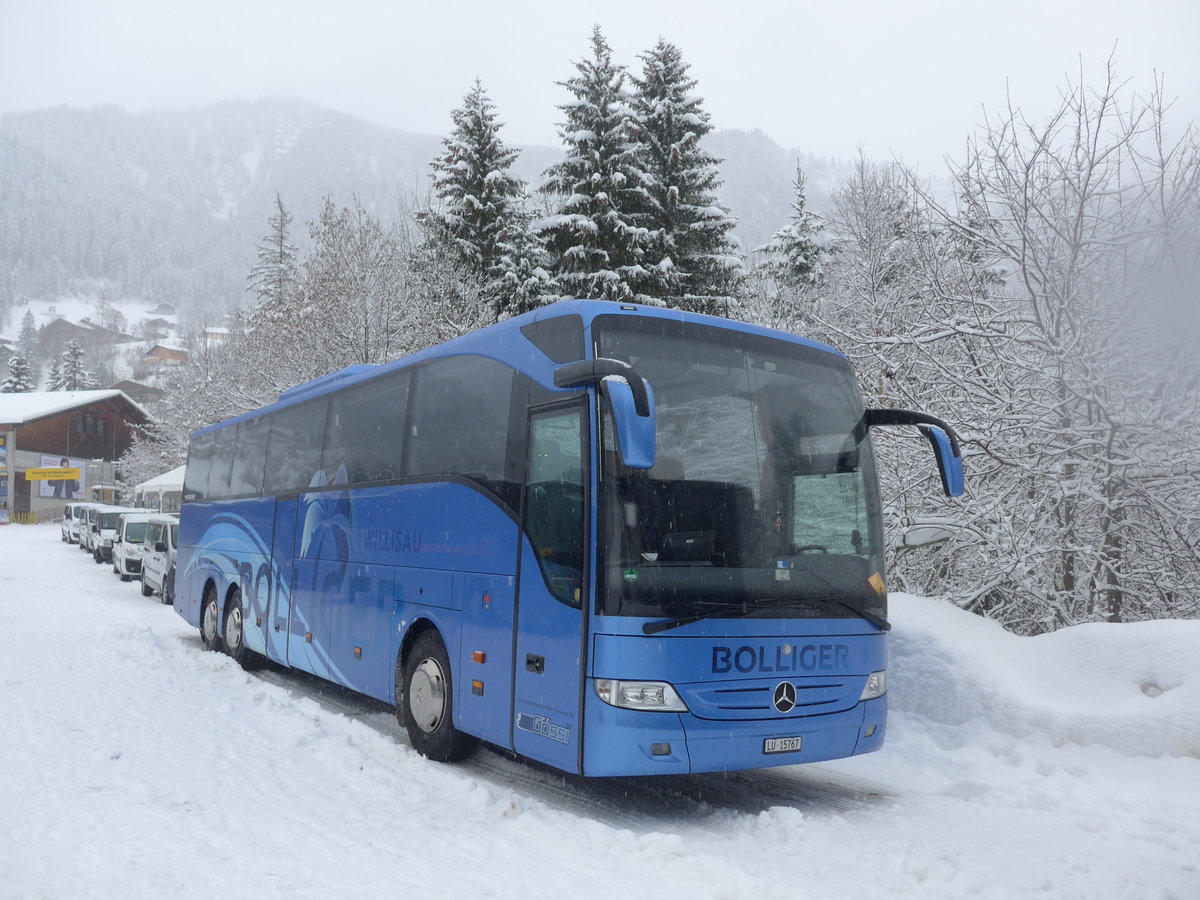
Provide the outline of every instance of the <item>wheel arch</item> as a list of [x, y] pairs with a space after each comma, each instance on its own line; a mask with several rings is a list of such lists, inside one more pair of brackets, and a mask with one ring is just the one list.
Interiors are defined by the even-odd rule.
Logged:
[[443, 644], [446, 644], [445, 633], [430, 616], [422, 614], [417, 617], [408, 625], [401, 638], [393, 671], [393, 693], [398, 718], [402, 721], [404, 716], [403, 689], [404, 685], [403, 672], [409, 655], [413, 646], [421, 635], [429, 631], [437, 633]]
[[225, 603], [225, 597], [218, 589], [216, 576], [212, 574], [207, 574], [203, 576], [203, 584], [200, 593], [200, 614], [203, 615], [203, 607], [204, 601], [208, 596], [211, 591], [217, 603], [218, 623], [218, 634], [223, 628], [223, 618]]

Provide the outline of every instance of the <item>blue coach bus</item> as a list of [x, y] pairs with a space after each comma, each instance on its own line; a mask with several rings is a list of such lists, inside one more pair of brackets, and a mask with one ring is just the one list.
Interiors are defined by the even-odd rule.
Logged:
[[595, 776], [724, 771], [832, 759], [879, 749], [886, 733], [886, 609], [880, 504], [869, 432], [884, 425], [916, 425], [931, 442], [948, 495], [962, 493], [962, 453], [947, 424], [920, 412], [865, 409], [848, 359], [828, 346], [750, 325], [671, 310], [593, 301], [565, 301], [384, 365], [355, 366], [287, 391], [272, 405], [194, 433], [189, 446], [174, 605], [210, 649], [222, 648], [246, 667], [268, 658], [394, 705], [416, 751], [438, 761], [462, 758], [481, 740], [571, 773]]

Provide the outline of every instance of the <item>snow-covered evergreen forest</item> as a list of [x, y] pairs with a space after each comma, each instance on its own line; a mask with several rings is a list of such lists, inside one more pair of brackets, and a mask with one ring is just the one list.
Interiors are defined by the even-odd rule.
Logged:
[[[965, 442], [967, 495], [947, 505], [917, 437], [885, 436], [879, 456], [891, 544], [890, 587], [949, 599], [1025, 635], [1090, 621], [1200, 616], [1200, 184], [1200, 138], [1193, 123], [1173, 121], [1159, 84], [1126, 82], [1114, 62], [1064, 83], [1052, 115], [1027, 120], [1016, 98], [989, 116], [935, 189], [899, 162], [857, 158], [814, 205], [804, 159], [793, 161], [790, 213], [750, 246], [736, 239], [737, 209], [724, 206], [710, 118], [680, 49], [665, 39], [622, 67], [598, 27], [575, 59], [563, 65], [560, 157], [523, 177], [485, 84], [468, 85], [449, 132], [428, 158], [429, 191], [413, 204], [340, 200], [326, 190], [312, 219], [298, 221], [293, 209], [312, 205], [312, 185], [281, 185], [244, 275], [248, 302], [235, 316], [228, 342], [193, 340], [158, 420], [120, 466], [130, 484], [181, 463], [190, 430], [269, 402], [288, 387], [352, 363], [379, 363], [568, 295], [665, 305], [738, 318], [827, 341], [854, 360], [868, 404], [929, 410], [955, 424]], [[904, 538], [933, 528], [945, 539], [929, 545]], [[6, 383], [24, 382], [18, 365]]]

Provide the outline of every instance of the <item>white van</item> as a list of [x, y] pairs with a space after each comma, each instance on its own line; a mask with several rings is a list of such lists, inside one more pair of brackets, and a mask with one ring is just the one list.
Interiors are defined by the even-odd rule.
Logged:
[[132, 576], [140, 574], [142, 567], [142, 559], [146, 536], [150, 525], [151, 513], [125, 512], [118, 517], [116, 530], [112, 540], [112, 555], [113, 571], [120, 576], [122, 581], [129, 581]]
[[85, 501], [77, 501], [67, 505], [64, 515], [64, 522], [67, 541], [72, 544], [79, 544], [85, 529], [86, 511], [91, 504]]
[[160, 514], [151, 516], [143, 551], [141, 575], [141, 590], [143, 595], [149, 597], [155, 592], [160, 592], [164, 604], [173, 604], [175, 573], [175, 552], [178, 545], [179, 521], [177, 516]]
[[101, 506], [95, 512], [94, 521], [91, 531], [92, 553], [95, 563], [100, 564], [112, 561], [113, 541], [120, 515], [127, 512], [138, 512], [142, 510], [113, 506]]
[[99, 511], [105, 508], [105, 504], [92, 502], [84, 505], [79, 523], [79, 548], [85, 552], [94, 555], [95, 539], [98, 533]]

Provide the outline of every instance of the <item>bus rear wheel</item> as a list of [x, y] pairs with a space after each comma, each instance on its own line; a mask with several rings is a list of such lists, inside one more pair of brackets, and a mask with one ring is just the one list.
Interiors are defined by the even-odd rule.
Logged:
[[211, 586], [205, 591], [202, 607], [200, 621], [200, 631], [203, 648], [207, 651], [219, 650], [221, 643], [218, 627], [219, 616], [216, 601], [215, 592]]
[[408, 654], [404, 668], [404, 718], [411, 745], [420, 754], [432, 760], [442, 762], [465, 759], [474, 750], [474, 738], [457, 730], [453, 724], [453, 690], [450, 664], [444, 643], [436, 631], [429, 630], [419, 636]]
[[226, 605], [224, 629], [224, 651], [244, 669], [251, 670], [257, 667], [258, 655], [248, 649], [245, 644], [245, 622], [240, 589], [235, 587], [227, 599]]

